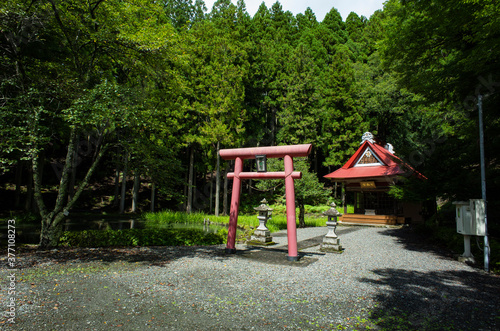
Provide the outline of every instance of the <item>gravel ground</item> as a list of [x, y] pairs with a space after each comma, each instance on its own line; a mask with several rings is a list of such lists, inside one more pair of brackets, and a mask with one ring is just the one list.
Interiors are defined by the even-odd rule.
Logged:
[[[9, 325], [8, 316], [0, 321], [0, 328], [22, 330], [104, 330], [117, 328], [127, 330], [157, 329], [162, 330], [360, 330], [364, 329], [411, 330], [500, 330], [500, 278], [458, 262], [449, 253], [427, 245], [408, 228], [353, 227], [342, 226], [337, 229], [344, 251], [340, 254], [319, 252], [319, 246], [327, 228], [298, 229], [300, 262], [287, 262], [286, 231], [272, 234], [277, 246], [260, 248], [237, 245], [237, 254], [225, 255], [224, 246], [204, 247], [153, 247], [113, 249], [85, 249], [68, 253], [62, 250], [39, 253], [25, 253], [16, 257], [18, 270], [5, 270], [6, 256], [2, 256], [0, 301], [4, 312], [11, 298], [15, 298], [15, 324]], [[15, 274], [15, 296], [8, 294], [10, 274]]]

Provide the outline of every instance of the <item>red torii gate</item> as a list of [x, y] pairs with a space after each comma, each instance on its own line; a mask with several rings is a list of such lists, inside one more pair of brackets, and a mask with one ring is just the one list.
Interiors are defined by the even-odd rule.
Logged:
[[[226, 174], [228, 178], [233, 178], [233, 185], [230, 209], [230, 216], [226, 252], [232, 253], [236, 252], [235, 245], [237, 222], [240, 199], [241, 179], [285, 179], [286, 202], [287, 222], [288, 252], [287, 260], [294, 261], [298, 260], [296, 224], [295, 198], [294, 179], [301, 179], [302, 173], [293, 171], [293, 157], [305, 157], [309, 155], [312, 148], [311, 144], [300, 145], [277, 146], [248, 148], [224, 149], [219, 151], [220, 156], [225, 160], [235, 160], [234, 172]], [[256, 159], [256, 156], [262, 156], [269, 158], [284, 158], [285, 172], [243, 172], [243, 159]]]

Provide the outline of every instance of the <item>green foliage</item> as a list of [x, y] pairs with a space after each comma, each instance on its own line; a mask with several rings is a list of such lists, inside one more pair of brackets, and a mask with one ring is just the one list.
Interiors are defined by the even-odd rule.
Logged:
[[[209, 220], [211, 225], [225, 225], [229, 224], [229, 216], [217, 216], [198, 213], [194, 213], [188, 214], [184, 212], [164, 211], [154, 213], [144, 213], [143, 217], [145, 221], [145, 229], [171, 229], [174, 224], [199, 225], [203, 225], [205, 220]], [[276, 205], [272, 205], [271, 208], [276, 208], [267, 224], [271, 232], [287, 229], [287, 221], [284, 206]], [[322, 206], [315, 207], [313, 206], [306, 206], [307, 213], [316, 213], [316, 215], [307, 215], [305, 218], [305, 226], [312, 227], [325, 226], [326, 222], [326, 218], [320, 214], [329, 208]], [[238, 217], [238, 228], [246, 232], [251, 228], [256, 228], [259, 224], [256, 214], [240, 214]], [[217, 233], [227, 233], [227, 229], [221, 227]], [[246, 234], [239, 231], [238, 237], [244, 237]]]
[[213, 245], [222, 244], [224, 239], [219, 233], [204, 233], [203, 231], [194, 229], [154, 229], [148, 228], [146, 229], [108, 230], [88, 230], [71, 232], [67, 231], [63, 233], [60, 239], [59, 244], [64, 247], [97, 247], [120, 246], [182, 246], [205, 245]]
[[332, 56], [331, 61], [325, 69], [324, 76], [319, 83], [321, 87], [321, 97], [320, 101], [321, 113], [321, 135], [318, 142], [318, 148], [322, 151], [325, 156], [324, 166], [342, 166], [356, 150], [358, 146], [358, 141], [363, 132], [367, 131], [368, 127], [360, 111], [360, 104], [356, 96], [353, 65], [351, 57], [351, 52], [346, 45], [338, 45], [335, 49], [335, 54]]
[[[381, 80], [376, 89], [387, 87], [383, 90], [397, 92], [399, 97], [390, 99], [397, 102], [389, 113], [385, 112], [393, 123], [391, 129], [400, 136], [397, 140], [401, 145], [396, 147], [415, 167], [428, 177], [433, 186], [426, 189], [430, 196], [440, 196], [446, 199], [469, 199], [480, 195], [478, 129], [477, 99], [479, 94], [485, 96], [483, 106], [484, 112], [487, 176], [489, 183], [497, 183], [498, 174], [498, 141], [499, 119], [497, 111], [500, 100], [498, 91], [500, 72], [499, 61], [491, 59], [500, 53], [498, 32], [500, 3], [492, 1], [446, 1], [387, 1], [381, 26], [383, 31], [379, 44], [381, 65], [389, 75]], [[498, 194], [489, 184], [488, 199], [495, 207]], [[497, 208], [489, 208], [498, 220]]]
[[200, 213], [193, 213], [189, 214], [184, 212], [164, 210], [159, 212], [153, 213], [149, 212], [142, 215], [142, 217], [146, 222], [146, 228], [155, 228], [168, 227], [169, 224], [203, 224], [203, 220], [208, 219], [208, 216]]
[[[493, 0], [389, 1], [369, 19], [351, 13], [344, 23], [337, 9], [332, 8], [320, 23], [310, 9], [295, 17], [277, 2], [268, 8], [264, 2], [253, 17], [247, 14], [244, 1], [219, 0], [207, 15], [202, 0], [178, 0], [158, 2], [139, 0], [85, 2], [73, 0], [27, 2], [12, 0], [0, 5], [0, 174], [8, 174], [16, 165], [33, 164], [37, 202], [46, 230], [63, 219], [63, 208], [71, 209], [76, 201], [68, 203], [70, 168], [76, 166], [75, 187], [83, 189], [95, 169], [100, 181], [125, 165], [117, 159], [129, 159], [128, 167], [155, 185], [163, 198], [162, 207], [174, 208], [185, 201], [186, 172], [193, 169], [196, 188], [214, 176], [217, 148], [312, 143], [315, 148], [310, 158], [319, 174], [309, 173], [310, 165], [296, 160], [296, 168], [304, 173], [304, 178], [295, 182], [300, 213], [308, 212], [305, 205], [325, 205], [329, 192], [318, 182], [318, 177], [344, 164], [357, 148], [363, 131], [372, 131], [378, 138], [394, 145], [397, 154], [430, 179], [422, 183], [409, 182], [393, 190], [395, 195], [405, 198], [441, 197], [447, 199], [466, 199], [480, 195], [476, 100], [479, 93], [484, 95], [487, 171], [491, 219], [498, 220], [497, 195], [493, 188], [498, 187], [499, 101], [500, 5]], [[277, 202], [283, 193], [283, 183], [270, 181], [262, 187]], [[59, 182], [57, 204], [46, 205], [46, 188]], [[241, 211], [251, 213], [254, 203], [251, 197], [242, 199]], [[83, 141], [92, 142], [92, 153], [77, 147]], [[55, 164], [66, 171], [54, 174], [46, 169]], [[187, 146], [195, 152], [194, 165], [190, 167]], [[104, 162], [98, 166], [100, 151]], [[112, 156], [103, 153], [111, 150], [116, 154]]]
[[[304, 206], [306, 215], [307, 214], [317, 214], [313, 216], [318, 216], [329, 209], [330, 208], [327, 204], [313, 205], [305, 204]], [[286, 205], [281, 203], [278, 204], [270, 205], [270, 208], [274, 209], [273, 210], [273, 215], [282, 215], [286, 214]]]
[[387, 26], [383, 46], [387, 62], [403, 75], [403, 83], [419, 91], [431, 90], [435, 97], [442, 97], [451, 91], [457, 90], [466, 92], [462, 97], [474, 91], [477, 76], [498, 72], [498, 61], [490, 61], [492, 54], [498, 54], [498, 35], [490, 32], [499, 25], [498, 13], [500, 9], [499, 3], [494, 4], [488, 1], [457, 1], [447, 0], [438, 2], [420, 1], [389, 1], [385, 8], [390, 18], [386, 21]]
[[[324, 203], [325, 205], [329, 195], [329, 190], [325, 188], [323, 183], [320, 183], [317, 176], [313, 173], [309, 171], [309, 164], [307, 160], [303, 158], [294, 158], [294, 171], [302, 171], [302, 178], [294, 181], [296, 199], [301, 205], [310, 204], [316, 205]], [[282, 180], [256, 180], [256, 187], [263, 191], [270, 190], [275, 191], [284, 197], [285, 188]], [[284, 165], [283, 160], [274, 158], [268, 160], [267, 163], [268, 171], [284, 171]]]
[[75, 99], [70, 107], [62, 111], [65, 122], [73, 126], [78, 126], [92, 130], [95, 127], [107, 130], [126, 127], [131, 124], [131, 119], [137, 118], [137, 111], [134, 103], [133, 90], [127, 89], [115, 83], [106, 80], [90, 89], [83, 89], [79, 98]]

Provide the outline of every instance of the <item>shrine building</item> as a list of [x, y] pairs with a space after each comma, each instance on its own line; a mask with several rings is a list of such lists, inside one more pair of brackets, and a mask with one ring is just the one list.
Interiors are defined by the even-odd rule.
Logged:
[[415, 175], [424, 180], [427, 179], [395, 155], [392, 144], [381, 145], [369, 131], [362, 135], [361, 145], [351, 158], [339, 169], [325, 176], [332, 179], [336, 182], [341, 182], [344, 187], [344, 194], [354, 195], [354, 213], [349, 215], [346, 211], [338, 220], [344, 223], [379, 224], [394, 225], [398, 224], [423, 222], [422, 209], [422, 202], [406, 202], [397, 200], [388, 194], [389, 188], [402, 180], [404, 176]]

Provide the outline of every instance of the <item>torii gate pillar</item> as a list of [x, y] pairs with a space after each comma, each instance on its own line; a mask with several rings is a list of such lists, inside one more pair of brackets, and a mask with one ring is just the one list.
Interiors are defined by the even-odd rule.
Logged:
[[[285, 179], [286, 202], [287, 222], [288, 252], [287, 259], [291, 261], [298, 261], [296, 223], [295, 198], [294, 179], [301, 179], [302, 173], [293, 171], [293, 157], [304, 157], [309, 155], [312, 148], [311, 144], [279, 146], [249, 148], [227, 149], [220, 150], [220, 156], [225, 160], [235, 160], [234, 172], [226, 174], [228, 178], [233, 178], [233, 185], [230, 209], [230, 216], [226, 252], [235, 253], [235, 245], [237, 222], [240, 199], [241, 183], [241, 179], [277, 179], [281, 178]], [[264, 155], [268, 158], [284, 158], [285, 172], [243, 172], [243, 159], [255, 159], [257, 155]]]

